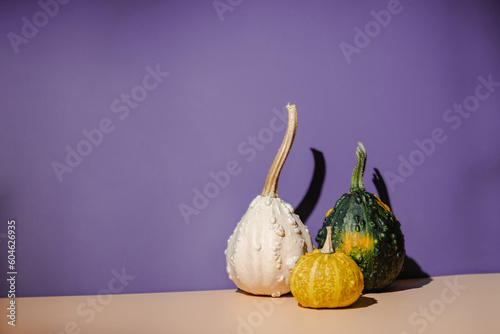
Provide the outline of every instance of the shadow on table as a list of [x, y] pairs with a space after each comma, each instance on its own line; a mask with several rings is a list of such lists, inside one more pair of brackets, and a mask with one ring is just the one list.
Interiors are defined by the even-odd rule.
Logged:
[[[335, 310], [350, 309], [365, 308], [375, 304], [378, 302], [375, 298], [362, 295], [355, 303], [348, 307], [340, 308], [339, 308]], [[253, 297], [258, 298], [269, 298], [269, 296], [255, 295], [246, 292], [240, 289], [237, 289], [236, 292], [244, 295]], [[292, 294], [291, 293], [287, 293], [278, 298], [294, 298]], [[298, 306], [302, 308], [306, 308], [301, 305], [297, 303]], [[326, 310], [331, 310], [328, 308], [320, 308]]]
[[371, 297], [364, 296], [362, 295], [354, 304], [347, 308], [347, 309], [364, 308], [373, 305], [377, 303], [377, 301], [375, 298]]
[[407, 290], [420, 288], [428, 284], [432, 281], [432, 278], [428, 277], [424, 277], [426, 278], [404, 279], [396, 279], [391, 285], [384, 289], [380, 291], [374, 293], [387, 293]]
[[359, 298], [355, 303], [347, 307], [339, 308], [311, 308], [305, 307], [297, 303], [298, 306], [305, 309], [324, 310], [347, 310], [360, 308], [364, 308], [368, 307], [377, 303], [377, 301], [375, 298], [371, 297], [363, 296], [363, 295], [359, 297]]
[[[238, 288], [236, 291], [238, 293], [248, 296], [259, 298], [268, 298], [271, 296], [265, 295], [256, 295], [249, 293], [246, 292]], [[278, 298], [294, 298], [290, 291], [289, 293], [282, 295]]]

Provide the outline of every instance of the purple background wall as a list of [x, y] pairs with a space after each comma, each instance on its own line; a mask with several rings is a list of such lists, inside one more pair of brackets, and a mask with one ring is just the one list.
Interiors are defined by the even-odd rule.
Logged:
[[[225, 272], [225, 243], [252, 199], [259, 194], [284, 132], [277, 114], [289, 102], [297, 105], [299, 114], [298, 134], [280, 179], [279, 196], [296, 207], [306, 193], [314, 170], [311, 146], [323, 152], [326, 160], [326, 180], [318, 204], [307, 222], [314, 238], [326, 212], [349, 187], [357, 140], [363, 141], [369, 153], [365, 179], [367, 190], [376, 192], [370, 176], [377, 167], [385, 177], [392, 205], [405, 233], [407, 253], [430, 275], [500, 272], [498, 207], [500, 182], [499, 127], [500, 86], [478, 87], [480, 77], [500, 82], [499, 11], [495, 1], [402, 1], [395, 8], [392, 1], [232, 1], [220, 16], [211, 0], [203, 1], [73, 1], [61, 5], [53, 17], [36, 13], [42, 10], [37, 1], [3, 1], [0, 5], [1, 58], [0, 181], [0, 256], [2, 265], [1, 296], [6, 296], [6, 222], [13, 217], [17, 223], [17, 296], [94, 294], [107, 287], [114, 269], [135, 277], [122, 293], [235, 288]], [[239, 175], [232, 175], [227, 186], [218, 190], [211, 188], [211, 172], [223, 171], [230, 161], [237, 161]], [[203, 191], [206, 186], [217, 193], [186, 220], [181, 213], [182, 204], [192, 207], [196, 189]], [[66, 164], [67, 147], [89, 153], [58, 177], [53, 165]], [[418, 152], [416, 141], [431, 138], [433, 131], [445, 137], [428, 156]], [[389, 8], [398, 13], [382, 28], [370, 12]], [[97, 145], [87, 146], [83, 132], [101, 126], [110, 133], [92, 132]], [[400, 157], [420, 165], [399, 174]], [[447, 110], [465, 102], [472, 111], [461, 114]], [[357, 26], [364, 31], [366, 24], [372, 37], [355, 39]], [[24, 28], [23, 16], [31, 23], [35, 14], [38, 32]], [[259, 150], [252, 147], [250, 135], [257, 137]], [[157, 81], [147, 74], [158, 69]], [[341, 50], [351, 45], [348, 58]]]

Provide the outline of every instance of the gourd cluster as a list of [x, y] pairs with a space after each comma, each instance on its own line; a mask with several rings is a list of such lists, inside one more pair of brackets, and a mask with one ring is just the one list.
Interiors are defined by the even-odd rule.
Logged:
[[303, 224], [291, 205], [279, 198], [277, 190], [279, 176], [294, 140], [297, 126], [297, 111], [295, 106], [288, 104], [287, 108], [288, 114], [288, 126], [282, 143], [268, 173], [262, 193], [255, 198], [229, 238], [226, 253], [227, 273], [239, 289], [252, 294], [278, 297], [291, 291], [301, 306], [315, 308], [331, 308], [346, 307], [354, 303], [360, 296], [363, 291], [380, 290], [391, 284], [401, 270], [405, 254], [404, 238], [399, 223], [388, 207], [377, 196], [366, 191], [363, 184], [363, 177], [366, 161], [366, 150], [360, 142], [356, 150], [357, 160], [352, 176], [350, 191], [342, 196], [327, 213], [322, 228], [317, 232], [316, 240], [321, 249], [314, 249], [308, 228]]

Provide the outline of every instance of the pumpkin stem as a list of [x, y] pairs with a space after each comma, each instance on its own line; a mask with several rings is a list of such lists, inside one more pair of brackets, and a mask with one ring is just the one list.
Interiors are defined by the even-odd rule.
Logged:
[[261, 196], [269, 196], [274, 198], [278, 197], [277, 189], [279, 177], [284, 164], [293, 143], [296, 132], [297, 124], [297, 113], [296, 106], [288, 104], [287, 106], [288, 116], [288, 124], [284, 138], [277, 154], [269, 170]]
[[363, 183], [363, 176], [365, 168], [366, 160], [367, 156], [366, 151], [362, 143], [358, 141], [358, 146], [356, 152], [357, 160], [355, 168], [353, 172], [352, 177], [350, 191], [352, 193], [359, 190], [365, 190]]
[[335, 252], [332, 243], [332, 228], [331, 226], [327, 226], [326, 228], [327, 230], [327, 234], [324, 245], [323, 246], [320, 252], [324, 254], [328, 254], [333, 253]]

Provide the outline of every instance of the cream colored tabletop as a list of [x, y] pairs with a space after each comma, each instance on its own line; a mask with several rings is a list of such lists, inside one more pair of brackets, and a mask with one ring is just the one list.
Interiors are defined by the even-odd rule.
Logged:
[[252, 296], [233, 290], [92, 296], [16, 298], [16, 327], [8, 326], [6, 314], [10, 299], [0, 299], [1, 318], [0, 333], [28, 333], [32, 334], [87, 333], [91, 334], [132, 333], [142, 334], [147, 333], [281, 333], [382, 333], [386, 334], [419, 333], [457, 333], [500, 334], [500, 274], [482, 274], [439, 277], [396, 281], [387, 292], [364, 294], [351, 308], [318, 310], [299, 307], [293, 296], [288, 295], [278, 298]]

